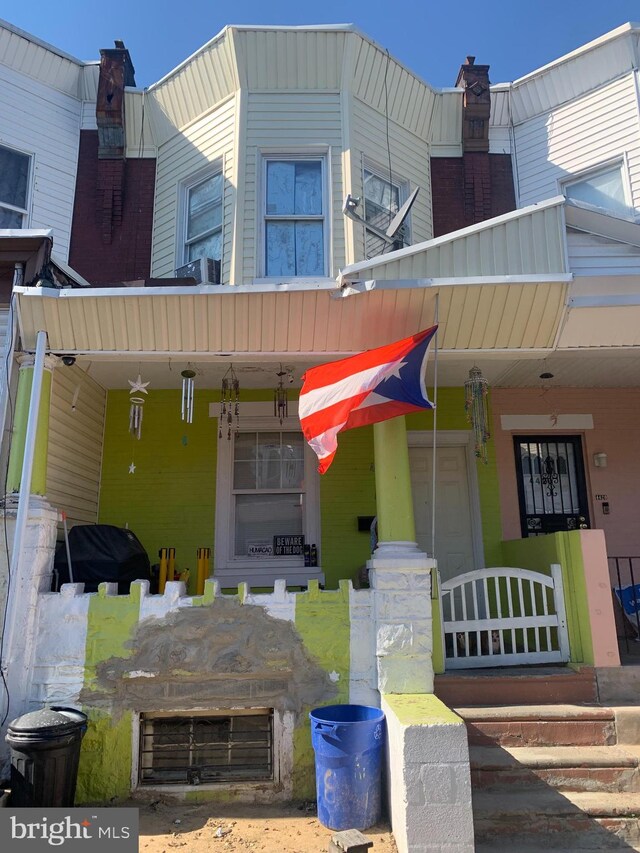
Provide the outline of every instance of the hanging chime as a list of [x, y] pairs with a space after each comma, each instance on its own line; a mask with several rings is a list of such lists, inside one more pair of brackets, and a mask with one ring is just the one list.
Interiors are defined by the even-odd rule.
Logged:
[[239, 414], [240, 390], [239, 381], [231, 364], [222, 379], [221, 392], [221, 409], [219, 423], [219, 438], [222, 438], [222, 426], [223, 420], [226, 420], [227, 426], [227, 437], [230, 441], [232, 431], [233, 419], [236, 418], [236, 430], [239, 426]]
[[468, 421], [471, 425], [474, 433], [475, 445], [475, 455], [486, 465], [488, 461], [487, 452], [487, 443], [490, 437], [487, 400], [488, 394], [488, 383], [476, 365], [469, 372], [469, 378], [465, 382], [465, 409]]
[[131, 387], [130, 391], [129, 432], [140, 441], [143, 417], [143, 410], [145, 399], [141, 394], [148, 395], [147, 386], [151, 383], [147, 382], [143, 382], [139, 372], [137, 380], [127, 380]]
[[181, 419], [189, 423], [193, 423], [193, 414], [194, 392], [195, 388], [194, 381], [196, 374], [194, 370], [189, 368], [181, 371], [182, 381]]
[[278, 385], [274, 390], [274, 417], [278, 417], [281, 426], [284, 419], [288, 417], [288, 390], [284, 387], [283, 378], [287, 375], [287, 371], [283, 370], [281, 363], [280, 368], [277, 374], [279, 380]]

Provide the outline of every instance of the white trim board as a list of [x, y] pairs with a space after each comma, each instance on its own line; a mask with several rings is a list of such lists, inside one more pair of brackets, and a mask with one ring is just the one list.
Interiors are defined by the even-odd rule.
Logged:
[[534, 415], [500, 415], [501, 429], [505, 431], [520, 430], [552, 430], [556, 431], [577, 430], [590, 430], [594, 428], [592, 414], [586, 414]]

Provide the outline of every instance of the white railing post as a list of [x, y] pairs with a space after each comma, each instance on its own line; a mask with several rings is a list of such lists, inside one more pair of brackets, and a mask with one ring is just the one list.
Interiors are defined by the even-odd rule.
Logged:
[[560, 564], [555, 563], [550, 566], [553, 583], [555, 608], [558, 619], [558, 639], [563, 661], [570, 661], [570, 648], [567, 623], [562, 574], [562, 569]]

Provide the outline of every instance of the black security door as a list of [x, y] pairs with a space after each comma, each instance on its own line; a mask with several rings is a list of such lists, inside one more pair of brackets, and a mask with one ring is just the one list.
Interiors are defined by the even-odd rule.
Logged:
[[514, 442], [522, 535], [526, 537], [568, 530], [584, 529], [590, 527], [581, 441], [580, 436], [514, 436]]

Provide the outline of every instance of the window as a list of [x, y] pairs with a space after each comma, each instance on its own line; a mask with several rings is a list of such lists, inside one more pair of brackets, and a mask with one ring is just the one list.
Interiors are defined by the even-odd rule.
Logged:
[[234, 527], [234, 557], [247, 557], [257, 547], [272, 546], [274, 535], [303, 535], [304, 479], [304, 454], [303, 435], [298, 432], [243, 432], [237, 434], [234, 443], [233, 497]]
[[286, 159], [267, 157], [265, 161], [265, 200], [264, 219], [265, 273], [268, 277], [317, 277], [326, 275], [326, 235], [324, 185], [325, 158], [302, 157]]
[[[225, 431], [218, 442], [214, 574], [224, 588], [246, 581], [255, 586], [270, 586], [278, 579], [285, 579], [289, 585], [305, 585], [311, 577], [323, 580], [321, 567], [306, 565], [302, 544], [319, 547], [319, 513], [317, 461], [304, 439], [295, 416], [290, 416], [281, 427], [276, 418], [263, 416], [271, 404], [243, 403], [239, 430], [229, 440]], [[250, 412], [260, 412], [260, 416], [251, 417]]]
[[220, 260], [222, 253], [222, 201], [223, 179], [221, 171], [186, 187], [186, 211], [184, 233], [184, 263], [204, 257]]
[[30, 161], [30, 156], [0, 145], [0, 228], [10, 229], [23, 227], [27, 213]]
[[[365, 167], [363, 173], [364, 219], [379, 230], [386, 231], [393, 218], [397, 213], [408, 194], [408, 188], [406, 182], [390, 182], [389, 177], [384, 175], [382, 170], [378, 171]], [[367, 231], [365, 246], [366, 257], [373, 257], [382, 253], [390, 247], [372, 232]], [[394, 241], [392, 248], [397, 249], [409, 244], [408, 226], [406, 221]]]
[[594, 206], [606, 209], [622, 216], [629, 216], [632, 212], [626, 196], [621, 165], [616, 165], [615, 167], [594, 173], [580, 180], [564, 183], [562, 187], [564, 195], [568, 198]]
[[239, 710], [223, 714], [180, 715], [176, 714], [142, 714], [140, 720], [139, 780], [142, 785], [183, 784], [195, 785], [218, 782], [261, 781], [274, 779], [273, 742], [273, 712], [269, 709], [252, 709], [245, 711]]

